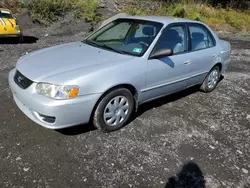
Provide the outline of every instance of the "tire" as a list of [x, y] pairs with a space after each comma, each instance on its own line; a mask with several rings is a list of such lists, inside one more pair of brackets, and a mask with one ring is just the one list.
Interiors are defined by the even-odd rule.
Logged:
[[130, 119], [134, 109], [135, 101], [134, 103], [134, 98], [130, 91], [128, 89], [122, 88], [118, 88], [108, 93], [101, 99], [96, 108], [94, 112], [93, 119], [93, 123], [96, 128], [104, 132], [111, 132], [119, 129], [123, 127], [129, 120]]
[[200, 90], [206, 93], [211, 92], [215, 89], [220, 80], [221, 76], [221, 71], [219, 67], [220, 66], [217, 66], [213, 67], [206, 77], [202, 84], [200, 88]]

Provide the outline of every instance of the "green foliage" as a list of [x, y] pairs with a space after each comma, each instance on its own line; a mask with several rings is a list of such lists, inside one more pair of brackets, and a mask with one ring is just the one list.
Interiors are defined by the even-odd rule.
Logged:
[[22, 7], [26, 8], [31, 11], [32, 14], [35, 18], [44, 20], [49, 21], [54, 21], [56, 20], [58, 16], [63, 16], [71, 7], [71, 1], [69, 0], [23, 0], [22, 3]]
[[77, 18], [84, 18], [88, 21], [96, 23], [97, 22], [101, 21], [103, 18], [102, 16], [98, 16], [96, 13], [96, 10], [99, 6], [99, 1], [97, 0], [72, 0], [73, 8], [74, 13]]
[[125, 12], [131, 15], [145, 15], [149, 14], [150, 11], [147, 9], [142, 9], [138, 8], [135, 6], [130, 6], [126, 8], [122, 11]]
[[210, 6], [212, 6], [218, 8], [229, 8], [227, 7], [234, 8], [244, 10], [246, 10], [250, 8], [250, 1], [248, 0], [158, 0], [158, 1], [164, 2], [168, 4], [174, 3], [175, 4], [184, 4], [182, 3], [191, 4], [206, 4]]
[[146, 9], [144, 8], [130, 7], [124, 10], [123, 11], [132, 15], [141, 15], [148, 14], [152, 15], [171, 16], [191, 19], [200, 21], [204, 22], [213, 28], [217, 30], [227, 30], [235, 32], [250, 32], [250, 11], [237, 11], [233, 9], [228, 8], [214, 7], [208, 4], [198, 3], [197, 4], [198, 0], [183, 0], [178, 3], [169, 4], [171, 3], [163, 4], [160, 6], [153, 10]]
[[167, 12], [171, 15], [177, 17], [183, 18], [187, 17], [187, 12], [183, 6], [177, 4], [177, 5], [172, 6], [169, 8], [168, 8]]
[[8, 8], [12, 8], [10, 9], [14, 12], [18, 12], [21, 11], [20, 2], [19, 0], [0, 0], [0, 7], [3, 6], [1, 7]]
[[250, 16], [249, 12], [243, 13], [245, 12], [238, 12], [234, 10], [230, 9], [225, 11], [224, 12], [224, 16], [223, 16], [226, 23], [230, 25], [237, 31], [242, 31], [249, 32], [250, 30]]
[[[249, 9], [245, 11], [243, 9], [250, 7], [250, 0], [220, 0], [222, 1], [209, 0], [158, 0], [158, 2], [148, 0], [148, 1], [138, 0], [137, 4], [128, 7], [122, 11], [132, 15], [153, 15], [170, 16], [187, 18], [201, 21], [206, 23], [214, 29], [246, 32], [250, 33], [250, 13]], [[59, 17], [63, 16], [68, 12], [73, 12], [76, 18], [86, 19], [88, 21], [96, 23], [104, 19], [102, 16], [97, 15], [96, 11], [99, 6], [99, 0], [0, 0], [0, 4], [5, 5], [13, 11], [16, 12], [21, 12], [24, 10], [28, 10], [32, 13], [32, 17], [37, 19], [46, 23], [57, 20]], [[241, 8], [241, 11], [232, 8]], [[144, 3], [149, 1], [151, 2], [148, 3]], [[155, 6], [150, 6], [154, 4]]]
[[[27, 10], [31, 12], [33, 18], [37, 19], [45, 23], [48, 23], [54, 21], [58, 19], [58, 17], [64, 16], [68, 11], [73, 12], [76, 18], [82, 18], [92, 22], [97, 22], [103, 19], [102, 17], [96, 14], [96, 10], [99, 6], [99, 1], [97, 0], [0, 0], [0, 4], [3, 4], [8, 7], [12, 10], [16, 10], [18, 8], [17, 7], [22, 9], [23, 10]], [[17, 12], [19, 11], [14, 11]]]

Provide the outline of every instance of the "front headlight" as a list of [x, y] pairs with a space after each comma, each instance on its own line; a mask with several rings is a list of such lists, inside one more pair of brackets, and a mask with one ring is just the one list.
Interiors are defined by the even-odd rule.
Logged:
[[50, 98], [57, 99], [70, 99], [75, 98], [78, 96], [79, 92], [79, 87], [77, 86], [68, 86], [56, 85], [48, 83], [38, 83], [36, 87], [36, 90], [37, 94], [45, 96]]
[[20, 31], [20, 28], [17, 24], [15, 27], [16, 31]]

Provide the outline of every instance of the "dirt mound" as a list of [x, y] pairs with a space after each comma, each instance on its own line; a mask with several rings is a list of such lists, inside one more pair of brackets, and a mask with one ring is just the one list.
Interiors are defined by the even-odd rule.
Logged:
[[32, 19], [30, 13], [28, 12], [24, 12], [26, 13], [23, 13], [17, 16], [17, 20], [22, 29], [25, 30], [30, 28], [39, 27], [41, 26], [41, 23], [39, 21], [35, 20]]
[[91, 23], [84, 21], [86, 20], [80, 19], [75, 19], [73, 13], [69, 13], [62, 18], [61, 18], [56, 22], [52, 23], [46, 27], [44, 27], [44, 30], [47, 35], [52, 36], [62, 36], [73, 35], [81, 33], [87, 33], [90, 31], [91, 27]]

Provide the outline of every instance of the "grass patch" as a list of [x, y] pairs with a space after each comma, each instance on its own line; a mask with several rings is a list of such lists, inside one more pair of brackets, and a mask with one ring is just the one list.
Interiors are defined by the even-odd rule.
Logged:
[[131, 15], [146, 15], [150, 14], [150, 10], [149, 9], [141, 8], [143, 9], [138, 8], [135, 6], [129, 6], [122, 11]]
[[[237, 32], [248, 33], [250, 34], [250, 10], [243, 11], [227, 8], [221, 8], [222, 6], [213, 7], [209, 4], [199, 3], [203, 1], [197, 0], [178, 0], [173, 4], [168, 3], [167, 5], [164, 1], [149, 1], [137, 0], [140, 2], [133, 6], [129, 6], [121, 11], [133, 15], [153, 15], [172, 16], [185, 18], [202, 21], [207, 24], [211, 27], [216, 30], [221, 30]], [[100, 0], [0, 0], [0, 4], [5, 5], [15, 12], [30, 11], [33, 18], [37, 19], [41, 22], [45, 23], [49, 23], [56, 20], [60, 17], [64, 16], [68, 12], [73, 12], [76, 18], [86, 19], [86, 20], [95, 24], [96, 23], [104, 19], [102, 16], [97, 15], [96, 11], [99, 7]]]
[[31, 12], [32, 18], [37, 19], [42, 22], [45, 23], [49, 23], [55, 21], [60, 17], [64, 16], [67, 12], [73, 12], [76, 18], [86, 19], [87, 21], [94, 22], [98, 22], [103, 19], [102, 17], [97, 15], [96, 11], [99, 6], [99, 0], [0, 0], [0, 4], [3, 4], [8, 7], [13, 11], [18, 13], [20, 9], [23, 11], [27, 10]]
[[21, 12], [22, 10], [21, 6], [20, 5], [20, 1], [18, 0], [0, 0], [0, 7], [4, 6], [2, 7], [7, 8], [12, 8], [10, 9], [14, 12]]
[[70, 0], [25, 0], [23, 1], [22, 2], [22, 7], [26, 8], [31, 11], [33, 17], [37, 19], [46, 21], [48, 22], [58, 20], [56, 19], [60, 16], [63, 16], [65, 13], [71, 9], [71, 5]]
[[250, 11], [242, 11], [226, 8], [216, 7], [216, 8], [209, 5], [205, 4], [190, 3], [190, 0], [189, 3], [164, 4], [154, 9], [136, 8], [135, 6], [129, 7], [121, 11], [134, 15], [152, 15], [171, 16], [191, 19], [194, 20], [198, 20], [203, 22], [207, 24], [211, 27], [216, 30], [222, 30], [234, 32], [250, 33]]
[[99, 7], [99, 1], [97, 0], [72, 0], [73, 4], [73, 8], [72, 9], [74, 12], [76, 17], [79, 18], [84, 18], [88, 21], [95, 23], [96, 23], [104, 19], [103, 17], [96, 14], [96, 11]]

